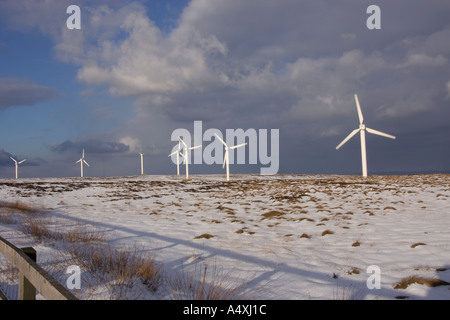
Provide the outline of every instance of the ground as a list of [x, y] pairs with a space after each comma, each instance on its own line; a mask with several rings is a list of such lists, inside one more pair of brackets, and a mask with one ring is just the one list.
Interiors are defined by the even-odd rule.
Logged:
[[[106, 234], [109, 243], [115, 247], [133, 246], [152, 253], [170, 279], [184, 273], [201, 275], [205, 267], [220, 275], [225, 282], [241, 288], [240, 297], [252, 299], [450, 299], [450, 181], [450, 175], [429, 175], [375, 176], [370, 177], [331, 175], [232, 175], [229, 182], [221, 175], [193, 175], [186, 181], [183, 176], [151, 176], [81, 178], [0, 180], [0, 199], [6, 203], [20, 202], [43, 211], [55, 227], [62, 228], [75, 224], [100, 230]], [[33, 238], [21, 236], [16, 224], [0, 223], [1, 236], [20, 246], [33, 245], [40, 251], [43, 264], [51, 264], [55, 243], [37, 242]], [[162, 284], [157, 291], [140, 292], [139, 299], [163, 299], [184, 298], [170, 286]], [[82, 298], [104, 299], [109, 297], [105, 291], [95, 290]], [[402, 288], [397, 284], [412, 276], [422, 279], [431, 279], [436, 282], [412, 281]], [[379, 280], [380, 288], [369, 288], [375, 280]]]

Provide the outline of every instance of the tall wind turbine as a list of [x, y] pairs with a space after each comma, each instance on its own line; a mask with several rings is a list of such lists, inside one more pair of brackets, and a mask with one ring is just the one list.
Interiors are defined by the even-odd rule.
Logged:
[[141, 175], [144, 175], [143, 166], [143, 156], [144, 154], [140, 152], [139, 151], [141, 162]]
[[84, 156], [84, 150], [83, 148], [82, 156], [76, 163], [80, 162], [81, 173], [81, 177], [83, 177], [83, 163], [87, 165], [88, 166], [90, 165], [85, 161]]
[[242, 146], [246, 145], [248, 143], [245, 143], [229, 147], [221, 137], [216, 134], [215, 134], [218, 139], [223, 143], [225, 148], [225, 152], [223, 164], [223, 168], [226, 164], [226, 173], [227, 181], [229, 181], [229, 150], [231, 149], [235, 149]]
[[18, 165], [26, 161], [26, 159], [22, 160], [18, 162], [18, 161], [11, 157], [10, 157], [15, 163], [15, 179], [18, 179]]
[[357, 109], [360, 124], [358, 129], [353, 130], [336, 148], [336, 150], [340, 148], [343, 145], [350, 139], [360, 131], [361, 150], [362, 166], [362, 176], [367, 178], [367, 163], [366, 150], [365, 131], [368, 131], [370, 133], [382, 136], [393, 139], [396, 139], [396, 137], [367, 127], [365, 125], [363, 122], [363, 117], [358, 98], [356, 94], [354, 96], [355, 98]]
[[181, 142], [179, 139], [178, 146], [177, 150], [172, 153], [168, 155], [170, 157], [175, 154], [177, 155], [177, 175], [178, 177], [180, 173], [179, 168], [179, 157], [181, 150]]
[[184, 159], [186, 171], [186, 179], [190, 178], [189, 177], [189, 173], [188, 164], [189, 160], [188, 153], [190, 150], [196, 149], [202, 146], [203, 145], [199, 145], [194, 147], [187, 147], [186, 143], [179, 137], [179, 141], [184, 145], [184, 153], [181, 153], [181, 150], [179, 153]]

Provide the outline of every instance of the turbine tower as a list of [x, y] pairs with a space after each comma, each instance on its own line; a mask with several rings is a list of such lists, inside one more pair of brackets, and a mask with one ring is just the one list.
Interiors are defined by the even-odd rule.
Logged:
[[231, 149], [235, 149], [242, 146], [246, 145], [248, 143], [245, 143], [229, 147], [228, 146], [222, 138], [216, 134], [215, 134], [218, 139], [223, 143], [225, 148], [225, 152], [223, 164], [223, 168], [226, 164], [226, 173], [227, 181], [229, 181], [229, 150]]
[[10, 157], [15, 163], [15, 179], [18, 179], [18, 165], [26, 161], [26, 159], [22, 160], [18, 162], [18, 161], [11, 157]]
[[184, 159], [186, 171], [186, 179], [190, 178], [189, 177], [188, 161], [189, 162], [188, 152], [191, 150], [201, 147], [201, 145], [200, 145], [193, 147], [187, 147], [186, 143], [179, 137], [179, 141], [184, 145], [184, 154], [180, 151], [179, 153]]
[[84, 156], [84, 150], [83, 148], [82, 157], [77, 161], [76, 162], [76, 163], [80, 162], [81, 173], [81, 177], [83, 177], [83, 163], [87, 165], [88, 166], [90, 165], [85, 161]]
[[144, 154], [139, 152], [141, 161], [141, 175], [144, 175], [143, 166], [143, 156]]
[[365, 131], [374, 134], [382, 136], [393, 139], [396, 139], [396, 137], [367, 127], [365, 125], [363, 122], [364, 121], [361, 109], [359, 102], [358, 96], [356, 94], [354, 95], [360, 124], [358, 129], [353, 130], [336, 148], [336, 150], [340, 148], [343, 145], [350, 139], [359, 132], [360, 134], [361, 147], [362, 169], [362, 176], [367, 178], [367, 161], [366, 150]]

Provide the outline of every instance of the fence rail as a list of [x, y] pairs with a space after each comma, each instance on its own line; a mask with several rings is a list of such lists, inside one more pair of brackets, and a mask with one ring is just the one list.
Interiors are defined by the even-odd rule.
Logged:
[[[52, 277], [41, 267], [36, 262], [36, 251], [32, 248], [25, 248], [21, 249], [16, 247], [5, 239], [0, 236], [0, 253], [4, 255], [6, 259], [13, 263], [19, 271], [20, 276], [18, 300], [34, 300], [36, 297], [36, 289], [46, 300], [77, 300], [77, 298], [67, 289]], [[0, 291], [0, 300], [4, 299], [7, 297]]]

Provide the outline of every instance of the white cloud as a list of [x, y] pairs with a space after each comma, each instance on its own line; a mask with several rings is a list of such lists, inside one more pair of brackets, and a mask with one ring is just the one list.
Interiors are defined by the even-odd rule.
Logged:
[[109, 86], [111, 93], [123, 96], [156, 93], [178, 92], [189, 90], [199, 90], [214, 83], [221, 83], [221, 78], [210, 69], [207, 62], [208, 56], [216, 54], [225, 55], [227, 50], [226, 46], [213, 35], [202, 37], [194, 30], [187, 28], [180, 28], [168, 36], [162, 35], [160, 31], [142, 11], [132, 10], [123, 16], [123, 21], [119, 21], [121, 30], [126, 33], [126, 37], [122, 40], [103, 41], [98, 48], [90, 46], [78, 74], [78, 79], [89, 84], [101, 84]]
[[119, 139], [119, 143], [129, 146], [129, 151], [132, 152], [141, 152], [142, 148], [141, 144], [139, 140], [139, 139], [128, 136]]
[[397, 65], [396, 67], [400, 68], [417, 67], [425, 67], [429, 68], [442, 67], [448, 64], [448, 59], [441, 54], [437, 55], [433, 57], [423, 53], [419, 54], [412, 54], [408, 56], [405, 62]]

